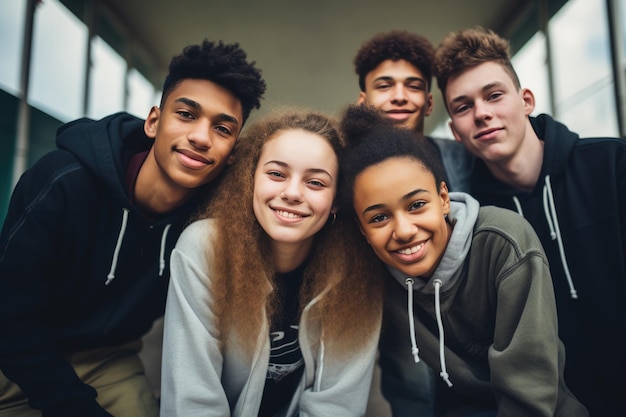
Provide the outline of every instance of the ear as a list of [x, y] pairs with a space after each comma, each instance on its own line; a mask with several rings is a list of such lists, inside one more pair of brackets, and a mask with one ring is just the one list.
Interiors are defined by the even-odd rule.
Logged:
[[359, 93], [359, 97], [357, 99], [356, 104], [358, 104], [360, 105], [366, 102], [366, 93], [362, 91]]
[[450, 212], [450, 201], [449, 192], [446, 183], [442, 181], [440, 185], [439, 197], [440, 197], [442, 204], [443, 215], [448, 215]]
[[462, 142], [462, 139], [458, 132], [456, 130], [452, 121], [453, 120], [449, 120], [448, 125], [453, 135], [453, 136], [457, 142]]
[[158, 128], [158, 125], [160, 117], [160, 110], [158, 106], [153, 106], [150, 111], [149, 114], [144, 123], [144, 133], [150, 138], [155, 139]]
[[428, 93], [427, 99], [426, 101], [425, 116], [428, 117], [432, 112], [434, 108], [434, 103], [432, 93]]
[[523, 101], [525, 115], [528, 116], [534, 111], [535, 107], [535, 100], [534, 95], [531, 90], [527, 88], [523, 88], [521, 91], [521, 97]]

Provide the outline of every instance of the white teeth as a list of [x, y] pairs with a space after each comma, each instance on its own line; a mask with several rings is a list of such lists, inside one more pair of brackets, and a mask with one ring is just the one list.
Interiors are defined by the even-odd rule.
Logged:
[[424, 245], [424, 243], [423, 243], [413, 247], [396, 251], [398, 252], [398, 253], [407, 255], [415, 253], [421, 249]]
[[291, 219], [300, 218], [304, 216], [298, 214], [280, 210], [275, 210], [279, 216], [284, 217]]

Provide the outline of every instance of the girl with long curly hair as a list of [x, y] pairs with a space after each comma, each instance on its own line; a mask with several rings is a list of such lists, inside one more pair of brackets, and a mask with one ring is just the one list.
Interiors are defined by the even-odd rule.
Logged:
[[361, 416], [365, 413], [382, 317], [382, 269], [363, 240], [353, 219], [342, 219], [335, 200], [339, 182], [339, 158], [343, 143], [334, 122], [325, 115], [293, 110], [259, 122], [247, 130], [236, 147], [234, 164], [230, 167], [210, 204], [183, 233], [172, 255], [172, 274], [165, 317], [162, 404], [162, 416], [283, 416], [304, 415], [327, 416]]

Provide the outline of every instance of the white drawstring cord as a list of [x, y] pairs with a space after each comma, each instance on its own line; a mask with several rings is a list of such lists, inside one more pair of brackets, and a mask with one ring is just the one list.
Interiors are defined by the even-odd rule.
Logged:
[[111, 281], [115, 278], [115, 272], [117, 265], [118, 258], [121, 247], [122, 242], [128, 221], [129, 209], [123, 208], [122, 222], [116, 245], [114, 252], [110, 271], [105, 282], [105, 285], [109, 285]]
[[577, 292], [574, 286], [565, 255], [560, 229], [556, 212], [552, 190], [550, 176], [546, 175], [545, 179], [544, 194], [544, 208], [546, 204], [546, 197], [549, 204], [550, 213], [547, 209], [545, 209], [547, 218], [551, 228], [552, 228], [550, 217], [551, 217], [554, 223], [554, 231], [551, 233], [553, 241], [556, 238], [563, 267], [568, 283], [570, 290], [571, 298], [577, 299]]
[[410, 331], [411, 345], [411, 352], [414, 358], [415, 363], [418, 363], [420, 361], [419, 356], [419, 350], [416, 343], [415, 334], [414, 324], [413, 309], [413, 288], [414, 280], [410, 277], [408, 277], [404, 280], [407, 286], [408, 294], [408, 315]]
[[515, 196], [513, 196], [513, 201], [516, 207], [517, 212], [523, 217], [524, 216], [523, 213], [522, 207], [520, 203], [518, 198]]
[[162, 276], [166, 265], [165, 258], [165, 248], [167, 235], [169, 230], [171, 226], [171, 224], [167, 224], [164, 229], [163, 233], [162, 233], [160, 250], [159, 265], [159, 276]]
[[440, 304], [440, 300], [439, 291], [442, 284], [442, 281], [436, 278], [433, 283], [435, 290], [435, 309], [440, 341], [439, 345], [440, 353], [440, 360], [441, 370], [440, 375], [450, 388], [453, 385], [449, 379], [449, 375], [447, 372], [444, 351], [445, 347], [443, 326], [441, 317]]

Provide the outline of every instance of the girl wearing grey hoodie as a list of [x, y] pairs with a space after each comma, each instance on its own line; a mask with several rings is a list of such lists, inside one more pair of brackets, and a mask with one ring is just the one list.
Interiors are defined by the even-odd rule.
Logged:
[[374, 252], [386, 265], [392, 278], [386, 294], [388, 320], [394, 320], [396, 329], [405, 329], [406, 347], [395, 352], [418, 361], [422, 359], [441, 376], [436, 391], [436, 416], [587, 416], [588, 412], [571, 393], [563, 381], [565, 350], [558, 337], [556, 309], [548, 264], [539, 241], [530, 225], [520, 216], [511, 211], [493, 207], [481, 207], [469, 194], [448, 192], [440, 164], [420, 147], [412, 135], [385, 122], [371, 109], [353, 106], [345, 113], [342, 125], [348, 145], [342, 167], [344, 206], [352, 208], [361, 230]]

